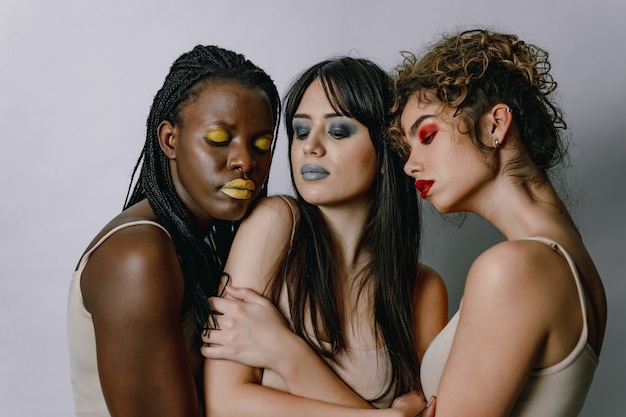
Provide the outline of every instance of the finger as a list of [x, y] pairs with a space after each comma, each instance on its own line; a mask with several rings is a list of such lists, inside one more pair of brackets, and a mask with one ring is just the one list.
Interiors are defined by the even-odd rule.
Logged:
[[204, 330], [201, 335], [201, 338], [203, 342], [209, 344], [213, 342], [213, 341], [211, 338], [212, 329], [207, 328], [207, 329]]
[[269, 302], [266, 298], [257, 292], [249, 288], [245, 288], [235, 287], [230, 286], [226, 288], [226, 293], [232, 297], [239, 300], [249, 303], [253, 303], [265, 305]]
[[231, 359], [226, 355], [222, 346], [216, 345], [210, 345], [204, 344], [200, 349], [201, 354], [206, 358], [211, 359]]
[[429, 401], [426, 408], [423, 412], [423, 416], [426, 417], [435, 417], [436, 405], [436, 397], [432, 396]]
[[221, 315], [225, 314], [230, 311], [232, 312], [234, 307], [238, 304], [242, 303], [242, 300], [232, 298], [210, 297], [209, 300], [209, 304], [213, 312], [217, 313]]
[[225, 299], [218, 297], [209, 297], [208, 301], [212, 311], [216, 313], [218, 313], [222, 314], [225, 306], [228, 304]]

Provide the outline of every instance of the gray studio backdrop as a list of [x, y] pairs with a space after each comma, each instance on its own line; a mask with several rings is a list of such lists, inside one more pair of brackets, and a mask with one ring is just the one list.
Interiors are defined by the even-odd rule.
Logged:
[[[292, 1], [112, 0], [105, 2], [82, 0], [0, 0], [0, 132], [2, 137], [0, 175], [0, 416], [68, 416], [73, 414], [65, 331], [65, 307], [69, 280], [77, 259], [94, 234], [122, 207], [131, 172], [143, 142], [145, 121], [151, 101], [174, 59], [198, 43], [213, 43], [242, 52], [273, 75], [282, 93], [298, 71], [319, 60], [339, 53], [368, 57], [390, 70], [400, 61], [399, 50], [417, 50], [443, 30], [482, 24], [517, 34], [550, 50], [562, 106], [570, 126], [573, 169], [566, 172], [573, 212], [606, 283], [609, 305], [608, 330], [599, 368], [582, 416], [623, 416], [626, 409], [626, 361], [623, 357], [626, 287], [624, 282], [626, 146], [624, 23], [626, 8], [620, 0], [582, 2], [533, 0], [517, 1], [396, 1], [330, 0]], [[441, 272], [449, 288], [451, 311], [457, 307], [465, 273], [474, 256], [501, 238], [496, 231], [470, 217], [461, 229], [445, 222], [426, 207], [423, 259]], [[281, 137], [271, 174], [271, 193], [290, 193], [285, 136]]]

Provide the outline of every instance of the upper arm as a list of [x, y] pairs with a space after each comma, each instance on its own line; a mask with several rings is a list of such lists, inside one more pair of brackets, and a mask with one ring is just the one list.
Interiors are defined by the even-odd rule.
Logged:
[[[290, 208], [285, 201], [277, 197], [268, 197], [259, 202], [241, 224], [234, 239], [224, 270], [230, 277], [232, 286], [252, 289], [262, 294], [273, 275], [277, 264], [289, 243], [293, 224], [293, 217]], [[208, 359], [205, 363], [204, 380], [206, 394], [214, 404], [218, 401], [228, 402], [229, 395], [234, 395], [237, 391], [237, 387], [247, 383], [261, 383], [262, 370], [249, 367], [233, 361]]]
[[474, 415], [483, 417], [508, 415], [526, 381], [546, 336], [545, 306], [549, 304], [548, 295], [539, 278], [541, 266], [525, 255], [524, 251], [514, 245], [498, 245], [479, 257], [472, 266], [469, 272], [462, 303], [458, 325], [438, 389], [437, 415], [441, 417], [463, 415]]
[[199, 415], [198, 397], [181, 325], [181, 313], [184, 288], [184, 281], [176, 253], [171, 240], [163, 231], [153, 226], [135, 226], [117, 232], [106, 240], [92, 255], [85, 268], [81, 283], [85, 304], [92, 316], [96, 339], [98, 369], [105, 399], [112, 415], [149, 415], [154, 416]]
[[280, 197], [269, 197], [260, 201], [242, 223], [238, 230], [234, 240], [224, 269], [231, 277], [233, 286], [255, 289], [258, 293], [263, 293], [274, 272], [276, 267], [289, 243], [293, 225], [293, 218], [290, 206]]
[[445, 326], [448, 320], [448, 302], [447, 291], [443, 280], [439, 274], [433, 269], [423, 264], [420, 267], [419, 274], [413, 295], [414, 325], [414, 329], [418, 359], [421, 360], [428, 346], [433, 339]]

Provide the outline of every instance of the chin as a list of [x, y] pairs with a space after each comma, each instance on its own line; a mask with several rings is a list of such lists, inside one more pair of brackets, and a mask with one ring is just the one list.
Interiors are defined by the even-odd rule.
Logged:
[[249, 211], [254, 201], [254, 197], [246, 200], [239, 200], [233, 199], [227, 206], [222, 208], [216, 218], [227, 221], [238, 221], [244, 218]]
[[444, 204], [444, 203], [431, 200], [428, 200], [429, 202], [439, 213], [446, 214], [457, 212], [457, 210], [454, 210], [453, 206], [449, 204]]

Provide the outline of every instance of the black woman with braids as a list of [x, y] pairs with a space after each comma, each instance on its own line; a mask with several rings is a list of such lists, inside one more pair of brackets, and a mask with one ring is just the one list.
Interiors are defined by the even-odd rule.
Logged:
[[396, 133], [409, 154], [404, 171], [413, 178], [420, 195], [442, 213], [471, 212], [489, 221], [503, 234], [505, 240], [484, 251], [469, 268], [460, 309], [427, 349], [421, 364], [421, 380], [426, 397], [436, 396], [437, 417], [479, 417], [528, 416], [573, 417], [579, 414], [596, 370], [605, 332], [607, 308], [603, 284], [579, 231], [551, 182], [552, 170], [565, 156], [560, 133], [565, 126], [561, 111], [551, 99], [556, 84], [551, 75], [547, 52], [512, 35], [485, 30], [471, 30], [446, 36], [430, 47], [421, 58], [408, 54], [397, 72]]
[[200, 336], [210, 312], [208, 297], [216, 294], [222, 267], [238, 225], [255, 201], [267, 194], [267, 181], [280, 115], [280, 99], [274, 83], [266, 73], [241, 55], [215, 46], [198, 46], [176, 59], [153, 101], [147, 123], [146, 141], [135, 170], [139, 175], [121, 213], [102, 229], [81, 258], [71, 282], [68, 307], [68, 333], [71, 371], [76, 412], [80, 416], [202, 416], [202, 357], [200, 353]]

